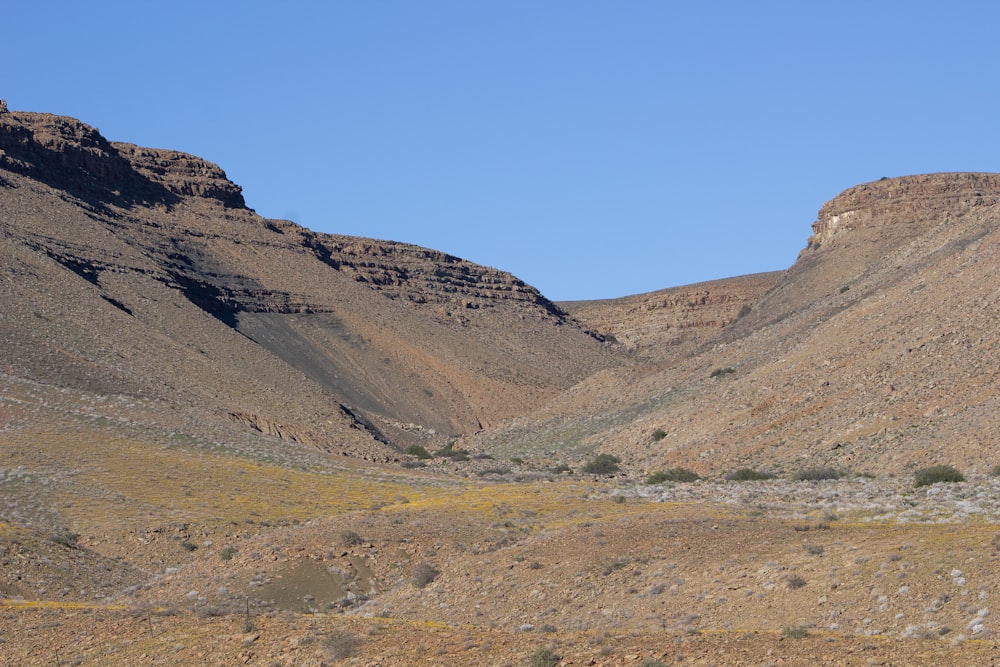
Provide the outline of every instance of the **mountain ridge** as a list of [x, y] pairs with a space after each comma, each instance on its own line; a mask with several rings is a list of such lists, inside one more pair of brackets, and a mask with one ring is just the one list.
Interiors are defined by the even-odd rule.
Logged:
[[[430, 432], [443, 436], [477, 430], [585, 375], [585, 367], [607, 363], [608, 351], [540, 293], [508, 273], [472, 264], [442, 252], [394, 242], [316, 233], [288, 221], [265, 220], [246, 208], [239, 190], [217, 166], [186, 154], [106, 141], [95, 129], [77, 121], [47, 114], [9, 112], [0, 116], [0, 166], [8, 170], [4, 219], [5, 237], [20, 242], [19, 249], [53, 261], [87, 284], [81, 286], [135, 325], [146, 305], [171, 292], [265, 351], [267, 373], [279, 373], [283, 387], [302, 386], [296, 404], [318, 403], [318, 415], [330, 412], [324, 405], [332, 398], [341, 406], [321, 422], [286, 404], [280, 409], [304, 424], [265, 428], [273, 434], [301, 433], [295, 441], [316, 443], [342, 437], [350, 443], [344, 451], [362, 451], [385, 460]], [[235, 423], [283, 424], [280, 416], [231, 393], [217, 416], [252, 415]], [[424, 336], [422, 353], [400, 354], [408, 335]], [[318, 423], [343, 421], [350, 414], [348, 433], [330, 432]], [[36, 210], [59, 210], [60, 221], [37, 219]], [[80, 331], [81, 337], [94, 339], [99, 326]], [[358, 443], [358, 430], [369, 433], [372, 443]], [[26, 300], [39, 303], [51, 298], [51, 293]], [[111, 350], [117, 343], [107, 340], [97, 344]], [[55, 192], [69, 193], [71, 200], [60, 201]], [[554, 375], [536, 369], [553, 364]], [[182, 384], [194, 377], [189, 373], [179, 376]], [[195, 316], [202, 329], [210, 324]], [[146, 368], [139, 376], [157, 375]]]
[[[1000, 597], [1000, 465], [1000, 294], [995, 276], [1000, 257], [1000, 175], [936, 174], [888, 179], [846, 190], [822, 207], [799, 259], [785, 271], [742, 276], [608, 300], [556, 303], [510, 274], [417, 246], [315, 232], [252, 212], [220, 167], [186, 154], [111, 142], [78, 120], [6, 111], [0, 101], [0, 589], [0, 647], [16, 664], [89, 664], [462, 665], [563, 664], [988, 664], [1000, 651], [989, 600]], [[941, 463], [956, 465], [969, 481], [918, 486], [914, 472]], [[777, 478], [740, 484], [730, 474], [745, 466]]]

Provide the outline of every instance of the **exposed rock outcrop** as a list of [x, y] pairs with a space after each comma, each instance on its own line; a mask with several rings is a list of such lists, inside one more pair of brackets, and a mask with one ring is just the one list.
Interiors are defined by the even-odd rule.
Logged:
[[609, 300], [565, 302], [558, 305], [602, 337], [621, 344], [629, 350], [649, 359], [660, 361], [681, 358], [690, 354], [701, 344], [719, 334], [721, 330], [751, 312], [758, 300], [778, 281], [782, 272], [772, 272], [711, 281]]
[[[806, 250], [815, 250], [848, 234], [863, 232], [868, 239], [873, 231], [884, 236], [886, 241], [894, 244], [925, 231], [928, 225], [944, 224], [953, 218], [965, 215], [977, 207], [994, 205], [1000, 201], [1000, 175], [989, 173], [941, 173], [889, 178], [856, 186], [844, 191], [821, 208]], [[878, 227], [893, 227], [885, 232], [877, 232]]]
[[[622, 362], [535, 289], [510, 274], [414, 245], [312, 232], [288, 221], [263, 219], [246, 207], [240, 190], [217, 165], [184, 153], [111, 142], [86, 123], [48, 114], [13, 112], [0, 116], [0, 239], [4, 239], [5, 315], [0, 327], [12, 374], [48, 381], [59, 377], [79, 388], [136, 391], [204, 409], [214, 418], [288, 441], [380, 460], [391, 460], [395, 447], [470, 432], [515, 415], [565, 389], [594, 370]], [[70, 314], [51, 319], [30, 317], [45, 312]], [[74, 374], [66, 373], [66, 360], [73, 360]], [[30, 336], [19, 327], [35, 326]]]

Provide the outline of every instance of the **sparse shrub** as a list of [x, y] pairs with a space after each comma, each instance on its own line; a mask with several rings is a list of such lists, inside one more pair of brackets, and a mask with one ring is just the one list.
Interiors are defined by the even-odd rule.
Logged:
[[809, 636], [808, 629], [802, 626], [788, 626], [783, 628], [782, 633], [785, 637], [792, 638], [804, 638]]
[[842, 294], [850, 290], [850, 286], [846, 285], [839, 287], [839, 292]]
[[430, 584], [439, 576], [440, 572], [437, 568], [427, 563], [422, 562], [415, 566], [412, 572], [411, 579], [414, 586], [418, 588], [423, 588]]
[[194, 608], [194, 613], [197, 618], [207, 618], [224, 617], [231, 613], [233, 610], [220, 606], [203, 604]]
[[454, 461], [468, 461], [470, 457], [468, 450], [458, 449], [454, 447], [455, 442], [452, 442], [435, 452], [434, 456], [448, 458]]
[[584, 466], [583, 471], [588, 474], [593, 474], [597, 475], [614, 473], [619, 470], [620, 459], [613, 455], [601, 453], [591, 460]]
[[481, 477], [491, 475], [499, 475], [501, 476], [509, 474], [512, 470], [508, 467], [504, 466], [493, 466], [495, 467], [486, 468], [477, 472], [476, 474]]
[[188, 540], [184, 540], [180, 542], [181, 547], [185, 549], [186, 551], [191, 552], [195, 551], [199, 547], [192, 542]]
[[345, 546], [355, 546], [359, 545], [364, 541], [361, 535], [355, 531], [351, 530], [342, 530], [340, 533], [340, 537], [341, 543]]
[[731, 367], [727, 367], [723, 368], [717, 368], [712, 371], [709, 378], [716, 378], [724, 376], [735, 372], [735, 369]]
[[522, 465], [524, 464], [524, 460], [522, 458], [518, 457], [511, 457], [510, 459], [511, 463], [515, 464], [516, 465]]
[[773, 479], [775, 475], [769, 472], [760, 471], [750, 468], [741, 468], [727, 474], [724, 478], [728, 481], [759, 481]]
[[529, 667], [555, 667], [562, 658], [547, 647], [541, 647], [534, 652], [529, 658], [528, 663]]
[[423, 468], [426, 467], [426, 463], [421, 460], [405, 460], [400, 463], [402, 468], [409, 469]]
[[559, 474], [568, 473], [572, 472], [571, 467], [564, 463], [560, 463], [549, 470], [554, 474]]
[[915, 486], [918, 487], [930, 485], [938, 483], [947, 483], [964, 482], [965, 479], [961, 472], [949, 465], [937, 465], [922, 469], [916, 472], [915, 477]]
[[67, 548], [74, 549], [79, 548], [78, 540], [80, 535], [68, 529], [60, 529], [51, 535], [51, 541]]
[[629, 564], [629, 560], [625, 558], [618, 558], [613, 561], [606, 566], [602, 572], [603, 576], [608, 576], [614, 572], [621, 569], [625, 567]]
[[361, 643], [361, 639], [352, 633], [344, 631], [333, 631], [324, 638], [321, 643], [321, 647], [327, 658], [334, 660], [342, 660], [354, 656]]
[[796, 481], [811, 481], [834, 480], [838, 479], [842, 476], [840, 472], [828, 466], [816, 466], [803, 469], [797, 472], [793, 475], [792, 479]]
[[411, 445], [404, 450], [404, 454], [423, 460], [431, 458], [431, 456], [427, 450], [422, 445]]
[[626, 497], [622, 495], [616, 495], [612, 497], [613, 502], [617, 503], [618, 504], [624, 504], [626, 501]]
[[667, 432], [660, 428], [658, 428], [652, 432], [652, 436], [653, 440], [658, 442], [667, 436]]
[[219, 552], [220, 559], [224, 561], [230, 561], [237, 552], [237, 548], [230, 546], [226, 546]]
[[803, 547], [806, 552], [811, 555], [820, 555], [824, 553], [824, 546], [819, 544], [804, 544]]
[[666, 482], [692, 482], [700, 480], [700, 476], [688, 469], [681, 467], [678, 467], [656, 472], [646, 478], [646, 484], [651, 485], [660, 484]]
[[797, 574], [789, 574], [785, 580], [786, 584], [789, 589], [798, 589], [804, 587], [807, 583], [804, 578]]
[[991, 476], [998, 477], [1000, 477], [1000, 463], [992, 468], [990, 472]]

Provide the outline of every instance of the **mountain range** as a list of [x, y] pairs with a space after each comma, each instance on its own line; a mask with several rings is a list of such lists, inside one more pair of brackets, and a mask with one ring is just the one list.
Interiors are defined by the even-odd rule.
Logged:
[[[950, 464], [981, 480], [1000, 463], [1000, 282], [1000, 174], [946, 173], [887, 178], [848, 189], [822, 205], [795, 263], [784, 271], [733, 277], [608, 300], [554, 302], [512, 274], [413, 244], [321, 233], [255, 213], [219, 166], [187, 153], [110, 141], [81, 120], [9, 109], [0, 103], [0, 551], [1, 642], [22, 663], [46, 663], [37, 651], [50, 649], [79, 662], [133, 664], [144, 655], [186, 664], [321, 664], [342, 659], [364, 664], [509, 664], [544, 643], [533, 626], [551, 627], [552, 646], [588, 664], [631, 664], [663, 638], [735, 664], [741, 649], [726, 638], [693, 636], [698, 624], [748, 641], [746, 656], [787, 650], [793, 664], [812, 664], [823, 652], [778, 645], [782, 623], [826, 624], [845, 650], [865, 650], [826, 615], [828, 597], [862, 629], [874, 618], [902, 638], [919, 609], [948, 597], [936, 546], [959, 519], [926, 530], [867, 527], [862, 500], [811, 507], [785, 486], [735, 499], [724, 481], [736, 469], [753, 469], [787, 480], [804, 470], [830, 470], [853, 480], [844, 495], [901, 499], [898, 485], [929, 465]], [[912, 605], [894, 616], [874, 592], [864, 562], [854, 551], [869, 549], [890, 563], [915, 543]], [[684, 470], [700, 480], [674, 505], [651, 501], [642, 480], [662, 470]], [[825, 551], [855, 565], [824, 570], [794, 531], [829, 530], [829, 522], [850, 514], [856, 523], [836, 525]], [[59, 643], [29, 611], [87, 637], [87, 614], [101, 615], [86, 649]], [[369, 663], [337, 645], [335, 623], [347, 623], [371, 645]], [[826, 582], [823, 594], [782, 585], [782, 602], [771, 602], [775, 586], [800, 572]], [[928, 646], [885, 644], [885, 659], [931, 660]], [[977, 563], [996, 557], [984, 536], [962, 533]], [[978, 609], [951, 606], [952, 624], [986, 620]], [[586, 464], [602, 454], [617, 462], [603, 474], [586, 474]], [[581, 633], [602, 632], [609, 654]], [[663, 608], [663, 590], [677, 595], [676, 609]], [[994, 582], [980, 587], [980, 600], [999, 593]], [[734, 594], [751, 578], [756, 597]]]

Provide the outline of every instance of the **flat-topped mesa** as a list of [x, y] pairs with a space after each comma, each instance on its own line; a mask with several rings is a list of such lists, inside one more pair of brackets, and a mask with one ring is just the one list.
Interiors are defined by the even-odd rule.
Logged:
[[[821, 208], [806, 250], [814, 250], [856, 230], [893, 227], [893, 234], [900, 233], [903, 238], [920, 233], [930, 226], [961, 216], [974, 207], [1000, 204], [1000, 173], [940, 173], [889, 178], [848, 188]], [[906, 231], [895, 232], [899, 225], [906, 225]]]
[[66, 189], [83, 198], [109, 203], [176, 203], [178, 197], [191, 196], [216, 200], [228, 207], [246, 207], [239, 186], [229, 181], [222, 169], [216, 165], [196, 157], [175, 151], [141, 148], [131, 144], [110, 142], [95, 128], [72, 118], [42, 113], [9, 111], [0, 115], [0, 166]]

